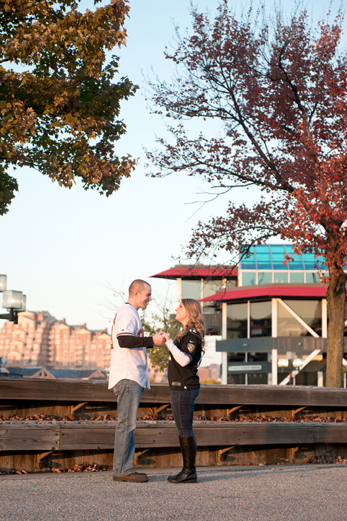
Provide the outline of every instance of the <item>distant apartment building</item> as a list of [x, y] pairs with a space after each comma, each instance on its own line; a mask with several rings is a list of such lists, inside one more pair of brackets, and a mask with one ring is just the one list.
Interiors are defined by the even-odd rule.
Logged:
[[216, 381], [221, 380], [221, 376], [220, 372], [221, 369], [219, 364], [212, 364], [209, 366], [203, 367], [199, 367], [198, 370], [198, 376], [199, 374], [200, 381], [210, 380], [214, 380]]
[[5, 358], [7, 367], [34, 367], [41, 366], [51, 369], [108, 370], [110, 363], [110, 346], [111, 338], [106, 329], [102, 331], [89, 330], [86, 325], [67, 325], [65, 319], [59, 321], [47, 311], [36, 312], [26, 311], [19, 314], [17, 324], [6, 322], [0, 332], [0, 357]]

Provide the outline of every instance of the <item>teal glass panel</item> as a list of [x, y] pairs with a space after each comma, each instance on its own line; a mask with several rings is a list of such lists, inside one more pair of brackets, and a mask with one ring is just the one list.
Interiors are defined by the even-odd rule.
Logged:
[[269, 245], [255, 245], [257, 269], [272, 269], [272, 265]]
[[282, 263], [285, 259], [285, 254], [286, 254], [284, 245], [271, 245], [271, 250], [273, 269], [276, 270], [281, 270], [288, 269], [285, 264]]
[[313, 270], [318, 268], [319, 269], [325, 270], [327, 269], [325, 264], [324, 263], [324, 259], [321, 257], [315, 258], [314, 254], [312, 253], [304, 253], [303, 256], [306, 271], [307, 270]]
[[243, 269], [256, 269], [256, 264], [254, 252], [254, 248], [253, 245], [250, 249], [249, 255], [248, 253], [246, 258], [245, 255], [240, 262], [240, 268]]
[[274, 275], [274, 283], [288, 283], [288, 272], [276, 272], [275, 270]]
[[256, 283], [256, 273], [251, 271], [243, 271], [242, 274], [242, 286], [251, 285], [255, 285]]
[[290, 278], [289, 282], [294, 283], [304, 283], [304, 273], [302, 272], [296, 272], [290, 271], [289, 278], [290, 276]]
[[304, 253], [303, 256], [305, 268], [307, 270], [311, 270], [315, 269], [316, 260], [313, 253]]
[[258, 272], [258, 284], [272, 283], [272, 272]]
[[290, 270], [303, 270], [304, 268], [302, 255], [294, 255], [293, 252], [293, 246], [289, 245], [285, 246], [287, 254], [295, 260], [293, 261], [291, 260], [287, 262]]
[[306, 272], [306, 283], [320, 283], [320, 279], [318, 273], [319, 272]]

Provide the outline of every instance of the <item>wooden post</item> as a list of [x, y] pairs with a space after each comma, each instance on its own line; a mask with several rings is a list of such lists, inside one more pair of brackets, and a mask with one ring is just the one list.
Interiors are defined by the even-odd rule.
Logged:
[[179, 303], [182, 299], [182, 280], [181, 278], [177, 278], [177, 299]]
[[222, 374], [221, 383], [225, 385], [226, 383], [227, 385], [227, 357], [228, 353], [226, 352], [222, 352]]
[[[227, 339], [227, 304], [225, 301], [222, 305], [222, 339], [225, 340]], [[227, 352], [223, 352], [222, 355], [222, 384], [227, 384]]]
[[277, 358], [278, 353], [277, 349], [272, 349], [272, 385], [277, 385], [278, 383], [278, 365]]
[[277, 336], [277, 299], [273, 298], [275, 299], [272, 299], [272, 337], [276, 338]]

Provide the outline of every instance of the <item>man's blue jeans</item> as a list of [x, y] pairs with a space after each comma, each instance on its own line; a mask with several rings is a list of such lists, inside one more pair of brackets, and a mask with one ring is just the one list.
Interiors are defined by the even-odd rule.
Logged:
[[117, 408], [118, 420], [116, 429], [113, 466], [114, 475], [118, 476], [130, 474], [135, 472], [134, 463], [135, 450], [134, 435], [134, 431], [136, 427], [137, 419], [137, 413], [140, 400], [143, 391], [143, 387], [133, 380], [123, 379], [113, 388], [117, 399]]
[[179, 433], [179, 437], [189, 437], [194, 436], [192, 424], [193, 424], [194, 406], [195, 400], [199, 394], [200, 389], [194, 390], [171, 391], [171, 407], [175, 422], [177, 428]]

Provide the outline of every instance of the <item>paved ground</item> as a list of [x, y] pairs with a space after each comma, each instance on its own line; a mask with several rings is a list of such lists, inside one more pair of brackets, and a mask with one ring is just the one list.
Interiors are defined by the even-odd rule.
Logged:
[[215, 467], [198, 469], [199, 480], [197, 484], [174, 485], [166, 482], [167, 472], [163, 469], [149, 470], [149, 483], [135, 484], [113, 482], [111, 473], [50, 474], [13, 476], [0, 476], [0, 521], [66, 521], [111, 521], [115, 520], [140, 521], [169, 521], [173, 520], [214, 521], [330, 521], [347, 521], [347, 465], [311, 465], [307, 466], [289, 466], [226, 468]]

